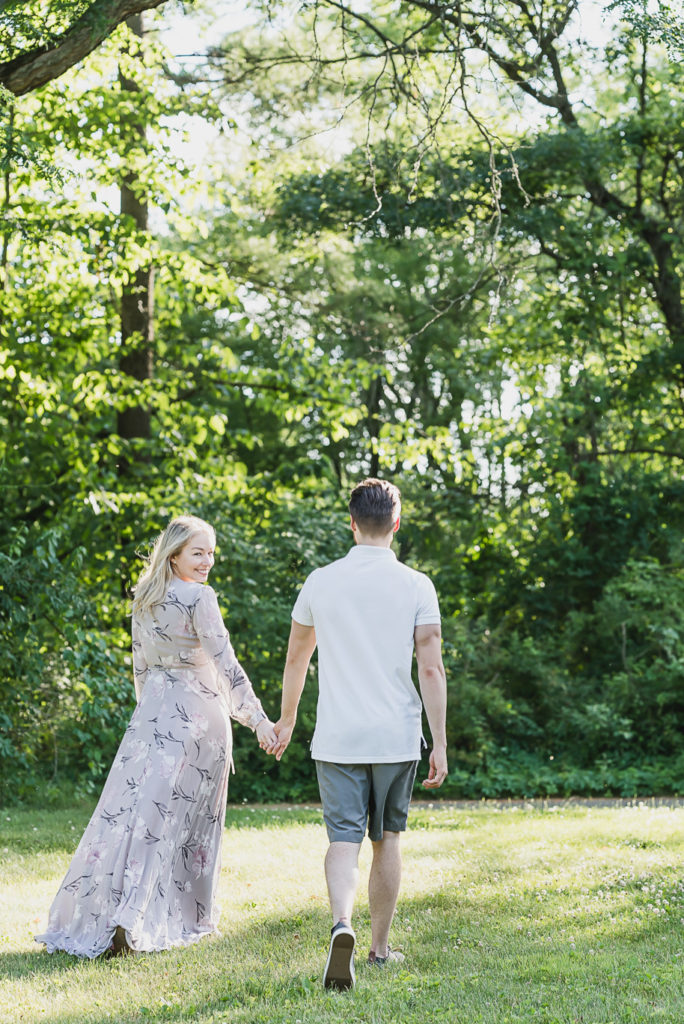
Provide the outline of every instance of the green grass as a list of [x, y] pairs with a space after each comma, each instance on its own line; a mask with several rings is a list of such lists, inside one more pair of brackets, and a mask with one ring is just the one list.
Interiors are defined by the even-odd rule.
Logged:
[[63, 1024], [112, 1021], [129, 1022], [329, 1024], [430, 1024], [445, 1021], [455, 1024], [627, 1024], [684, 1022], [684, 808], [653, 807], [517, 809], [482, 805], [470, 810], [432, 804], [415, 806], [404, 842], [404, 880], [392, 939], [407, 955], [400, 969], [371, 971], [363, 964], [370, 936], [364, 885], [370, 858], [364, 843], [356, 924], [360, 953], [356, 989], [347, 993], [326, 993], [319, 982], [326, 954], [329, 922], [322, 862], [327, 843], [317, 808], [232, 808], [228, 814], [219, 897], [222, 910], [221, 935], [184, 950], [109, 961], [82, 962], [63, 954], [48, 956], [31, 938], [45, 924], [47, 911], [89, 813], [86, 806], [64, 811], [6, 810], [0, 816], [0, 1021]]

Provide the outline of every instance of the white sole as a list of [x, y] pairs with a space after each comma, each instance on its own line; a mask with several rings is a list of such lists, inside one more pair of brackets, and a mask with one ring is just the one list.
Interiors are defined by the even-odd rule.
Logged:
[[332, 936], [323, 978], [324, 987], [345, 990], [352, 988], [355, 983], [354, 961], [355, 935], [351, 929], [340, 929]]

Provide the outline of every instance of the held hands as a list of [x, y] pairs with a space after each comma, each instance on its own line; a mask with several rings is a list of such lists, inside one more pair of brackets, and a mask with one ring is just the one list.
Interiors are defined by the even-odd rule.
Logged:
[[[262, 720], [256, 728], [256, 732], [260, 747], [270, 755], [274, 755], [279, 762], [290, 742], [295, 723], [287, 721], [282, 718], [274, 724], [267, 719]], [[428, 777], [422, 782], [423, 788], [434, 789], [439, 788], [446, 779], [448, 771], [446, 747], [436, 747], [431, 752], [429, 760], [429, 768]]]
[[429, 759], [429, 770], [428, 777], [422, 783], [422, 787], [430, 789], [435, 789], [440, 787], [447, 777], [448, 771], [446, 747], [436, 747], [431, 751]]
[[267, 753], [275, 755], [276, 760], [280, 761], [290, 741], [294, 727], [294, 721], [290, 722], [282, 718], [274, 725], [275, 741], [271, 747], [269, 747]]
[[272, 755], [279, 761], [288, 745], [294, 728], [294, 722], [288, 724], [282, 718], [274, 725], [267, 717], [256, 726], [256, 734], [260, 746], [267, 754]]
[[272, 753], [272, 748], [277, 741], [277, 736], [275, 732], [273, 723], [267, 718], [260, 721], [256, 727], [256, 735], [260, 747], [268, 753]]

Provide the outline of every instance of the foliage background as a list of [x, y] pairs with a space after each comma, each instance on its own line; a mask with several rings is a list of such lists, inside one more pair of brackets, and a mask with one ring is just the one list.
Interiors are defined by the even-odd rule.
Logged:
[[[213, 578], [238, 652], [267, 708], [276, 717], [290, 611], [298, 586], [313, 567], [345, 553], [347, 491], [362, 475], [387, 475], [400, 484], [405, 501], [398, 556], [431, 575], [440, 593], [449, 694], [450, 775], [444, 797], [677, 793], [684, 777], [684, 627], [682, 424], [684, 325], [681, 301], [682, 68], [646, 26], [611, 22], [600, 45], [584, 43], [572, 19], [555, 44], [577, 116], [536, 109], [482, 59], [468, 109], [440, 100], [441, 58], [425, 55], [401, 97], [395, 80], [380, 79], [363, 34], [348, 37], [346, 80], [332, 72], [340, 44], [339, 26], [322, 5], [287, 22], [259, 14], [204, 58], [184, 63], [165, 48], [165, 11], [149, 19], [142, 41], [121, 25], [81, 66], [4, 108], [0, 258], [0, 800], [60, 800], [65, 790], [99, 788], [133, 705], [126, 598], [144, 550], [172, 514], [191, 510], [216, 524], [221, 546]], [[246, 730], [237, 730], [232, 800], [307, 800], [316, 794], [308, 751], [317, 697], [313, 672], [303, 700], [298, 738], [281, 765], [267, 762]], [[154, 267], [153, 337], [121, 335], [122, 297]], [[145, 227], [119, 210], [124, 186], [150, 205]], [[148, 344], [154, 372], [136, 377], [125, 356]], [[297, 61], [315, 21], [320, 47], [318, 65]], [[145, 409], [148, 428], [132, 435], [120, 426], [131, 409]], [[378, 6], [388, 32], [411, 15]]]

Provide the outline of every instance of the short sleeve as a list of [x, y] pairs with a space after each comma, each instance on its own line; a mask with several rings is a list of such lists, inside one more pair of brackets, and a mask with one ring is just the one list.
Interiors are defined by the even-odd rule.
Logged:
[[308, 626], [313, 626], [314, 624], [311, 602], [314, 578], [316, 574], [316, 569], [306, 579], [296, 599], [292, 612], [292, 618], [301, 625]]
[[439, 624], [441, 620], [438, 598], [435, 588], [430, 579], [425, 575], [421, 573], [419, 579], [415, 625]]

